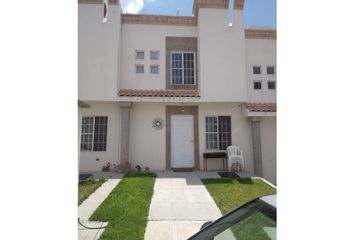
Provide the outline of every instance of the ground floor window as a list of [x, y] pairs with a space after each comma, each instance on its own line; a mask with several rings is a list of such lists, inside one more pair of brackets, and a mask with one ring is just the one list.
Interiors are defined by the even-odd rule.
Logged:
[[226, 150], [227, 147], [231, 145], [231, 117], [229, 116], [211, 116], [205, 118], [206, 144], [206, 149], [209, 150]]
[[108, 117], [106, 116], [91, 116], [89, 117], [82, 117], [81, 136], [81, 151], [106, 151], [107, 139], [107, 129]]

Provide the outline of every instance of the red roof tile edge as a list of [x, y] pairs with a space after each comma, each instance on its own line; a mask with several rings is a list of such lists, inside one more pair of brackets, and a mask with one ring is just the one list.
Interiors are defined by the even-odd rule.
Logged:
[[242, 105], [251, 112], [276, 112], [276, 103], [246, 103]]
[[132, 97], [200, 97], [198, 90], [189, 90], [181, 89], [161, 90], [148, 90], [142, 89], [144, 90], [138, 89], [120, 89], [118, 93], [119, 96]]

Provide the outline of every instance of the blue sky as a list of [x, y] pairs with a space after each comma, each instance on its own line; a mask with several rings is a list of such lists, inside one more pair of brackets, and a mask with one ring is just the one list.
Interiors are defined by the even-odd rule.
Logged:
[[[179, 16], [191, 16], [192, 14], [193, 0], [121, 0], [122, 4], [123, 11], [127, 11], [130, 13], [148, 14], [171, 15], [176, 15], [179, 9]], [[256, 26], [268, 26], [276, 28], [276, 0], [245, 0], [244, 13], [244, 17], [245, 27]]]

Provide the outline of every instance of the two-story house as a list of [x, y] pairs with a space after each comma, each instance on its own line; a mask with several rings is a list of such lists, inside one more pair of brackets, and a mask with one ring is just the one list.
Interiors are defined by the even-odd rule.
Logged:
[[[118, 0], [109, 0], [107, 23], [102, 21], [104, 12], [101, 0], [79, 0], [79, 123], [80, 171], [101, 171], [102, 166], [109, 162], [113, 164], [128, 162], [134, 167], [138, 165], [155, 170], [167, 170], [185, 168], [204, 170], [203, 153], [213, 151], [223, 151], [230, 145], [238, 145], [243, 151], [246, 171], [254, 173], [276, 184], [276, 30], [264, 28], [245, 29], [243, 18], [244, 0], [235, 0], [233, 8], [233, 26], [228, 26], [228, 0], [194, 0], [193, 11], [194, 16], [172, 16], [123, 14]], [[218, 170], [223, 168], [222, 161], [210, 159], [208, 163], [208, 170]]]

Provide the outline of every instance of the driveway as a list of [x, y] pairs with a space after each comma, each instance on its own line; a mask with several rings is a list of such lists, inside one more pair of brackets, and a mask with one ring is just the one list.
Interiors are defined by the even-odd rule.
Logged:
[[202, 172], [180, 173], [168, 172], [158, 172], [154, 188], [154, 192], [151, 203], [149, 212], [148, 223], [145, 233], [145, 240], [184, 240], [198, 231], [204, 222], [217, 219], [222, 215], [220, 211], [200, 179], [209, 177], [212, 178], [218, 178], [217, 174], [212, 172], [208, 173]]

